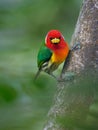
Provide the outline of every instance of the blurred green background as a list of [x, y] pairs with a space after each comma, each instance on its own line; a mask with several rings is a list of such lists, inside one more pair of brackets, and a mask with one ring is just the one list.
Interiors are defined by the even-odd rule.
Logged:
[[[56, 81], [51, 77], [46, 74], [42, 73], [35, 84], [33, 81], [34, 76], [37, 71], [37, 66], [36, 59], [38, 50], [42, 42], [44, 42], [45, 36], [50, 29], [59, 29], [63, 34], [67, 42], [71, 43], [70, 42], [71, 37], [73, 33], [78, 16], [82, 1], [83, 0], [0, 0], [0, 130], [42, 130], [43, 126], [45, 122], [48, 111], [52, 103], [53, 96], [55, 92], [56, 88]], [[57, 73], [59, 76], [60, 68]]]

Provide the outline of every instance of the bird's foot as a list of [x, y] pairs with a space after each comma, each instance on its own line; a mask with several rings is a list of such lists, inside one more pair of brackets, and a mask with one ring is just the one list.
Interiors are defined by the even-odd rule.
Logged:
[[61, 75], [57, 80], [59, 82], [63, 82], [70, 81], [74, 79], [75, 73], [71, 72], [67, 72], [67, 73]]
[[82, 43], [78, 42], [76, 43], [72, 46], [71, 51], [75, 51], [76, 50], [81, 49], [81, 44]]

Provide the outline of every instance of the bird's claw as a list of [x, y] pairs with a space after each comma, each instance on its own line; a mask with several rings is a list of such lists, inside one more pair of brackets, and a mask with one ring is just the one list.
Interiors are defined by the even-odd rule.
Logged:
[[75, 74], [71, 72], [68, 72], [60, 76], [57, 80], [59, 82], [63, 82], [70, 81], [74, 79]]

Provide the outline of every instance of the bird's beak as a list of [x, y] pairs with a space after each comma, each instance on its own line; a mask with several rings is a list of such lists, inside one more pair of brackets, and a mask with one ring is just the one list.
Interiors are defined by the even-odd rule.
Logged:
[[50, 41], [54, 44], [58, 44], [60, 41], [60, 39], [58, 38], [54, 38]]

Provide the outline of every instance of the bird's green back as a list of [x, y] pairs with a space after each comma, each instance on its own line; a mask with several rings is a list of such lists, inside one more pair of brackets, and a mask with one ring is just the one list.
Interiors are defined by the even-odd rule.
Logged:
[[38, 67], [40, 68], [41, 67], [43, 63], [47, 62], [51, 57], [52, 53], [53, 52], [44, 45], [46, 44], [43, 44], [40, 49], [38, 53], [37, 59]]

